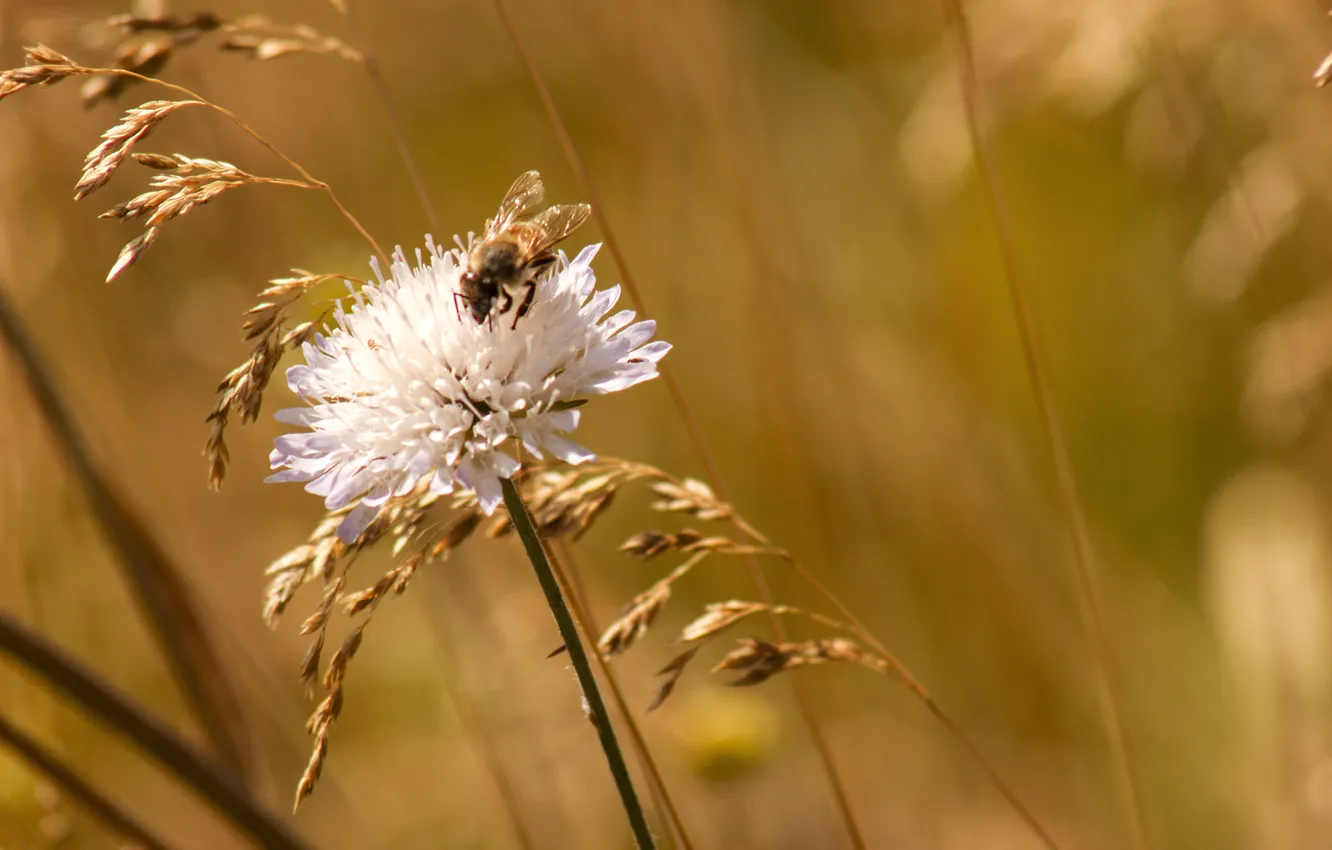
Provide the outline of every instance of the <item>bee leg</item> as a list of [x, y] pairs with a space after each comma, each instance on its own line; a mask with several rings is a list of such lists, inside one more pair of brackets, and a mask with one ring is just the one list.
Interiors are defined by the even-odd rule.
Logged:
[[536, 280], [526, 282], [527, 291], [517, 310], [513, 324], [513, 328], [516, 328], [517, 321], [528, 313], [533, 302], [536, 288]]
[[459, 306], [459, 301], [461, 300], [465, 301], [465, 297], [459, 292], [454, 292], [453, 295], [455, 310], [458, 320], [461, 324], [461, 310]]

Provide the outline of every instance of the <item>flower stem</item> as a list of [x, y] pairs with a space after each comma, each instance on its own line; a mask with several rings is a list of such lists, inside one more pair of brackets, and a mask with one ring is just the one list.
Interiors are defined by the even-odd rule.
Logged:
[[598, 734], [625, 811], [635, 836], [638, 847], [648, 850], [656, 846], [647, 824], [645, 815], [635, 790], [604, 702], [602, 698], [588, 657], [534, 523], [515, 485], [508, 479], [501, 479], [504, 499], [514, 527], [522, 541], [528, 558], [532, 564], [570, 656], [586, 701], [590, 717]]

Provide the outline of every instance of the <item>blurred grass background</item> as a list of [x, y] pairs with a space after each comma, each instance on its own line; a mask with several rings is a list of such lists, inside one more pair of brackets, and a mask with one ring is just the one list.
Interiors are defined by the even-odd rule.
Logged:
[[[1071, 555], [959, 100], [958, 49], [938, 4], [759, 0], [547, 4], [515, 0], [509, 6], [577, 141], [678, 375], [745, 515], [813, 568], [923, 680], [1066, 848], [1129, 847], [1130, 830], [1098, 700], [1096, 661], [1078, 610]], [[1332, 836], [1332, 683], [1328, 524], [1332, 416], [1322, 391], [1332, 359], [1331, 100], [1310, 79], [1332, 40], [1320, 3], [979, 0], [968, 3], [981, 107], [1097, 551], [1154, 833], [1161, 848], [1319, 848]], [[369, 249], [316, 194], [245, 187], [173, 224], [139, 264], [109, 288], [100, 282], [135, 226], [96, 221], [96, 212], [140, 192], [146, 173], [129, 166], [94, 200], [70, 201], [83, 156], [125, 108], [160, 95], [143, 87], [86, 112], [71, 84], [9, 98], [0, 109], [0, 280], [21, 309], [103, 464], [186, 570], [244, 694], [268, 803], [284, 810], [307, 753], [297, 627], [318, 596], [308, 588], [276, 634], [261, 624], [262, 567], [306, 536], [322, 506], [297, 488], [262, 485], [276, 422], [231, 431], [232, 472], [221, 494], [207, 492], [201, 449], [217, 380], [246, 356], [238, 321], [266, 280], [296, 267], [364, 276]], [[564, 661], [544, 658], [558, 638], [517, 545], [477, 540], [381, 611], [365, 636], [322, 782], [297, 822], [323, 847], [516, 847], [514, 828], [480, 756], [479, 737], [490, 736], [536, 847], [623, 847], [629, 838]], [[213, 4], [223, 18], [258, 11], [368, 45], [378, 56], [447, 232], [478, 230], [516, 173], [539, 168], [554, 202], [584, 200], [491, 3], [361, 3], [356, 33], [323, 1], [272, 5]], [[190, 729], [188, 713], [16, 372], [0, 369], [0, 602], [172, 721]], [[698, 847], [846, 847], [832, 799], [782, 678], [751, 691], [728, 690], [697, 667], [643, 727]], [[954, 741], [892, 680], [832, 665], [788, 674], [804, 678], [871, 847], [1018, 848], [1037, 844]], [[353, 64], [303, 55], [263, 64], [216, 52], [206, 39], [173, 57], [165, 75], [231, 108], [338, 193], [381, 242], [415, 249], [427, 229], [370, 84]], [[11, 667], [0, 667], [0, 708], [181, 847], [243, 847], [239, 836], [139, 755]], [[703, 468], [661, 382], [589, 409], [579, 439], [599, 451], [698, 476]], [[112, 847], [116, 841], [0, 754], [0, 847]], [[630, 532], [671, 524], [625, 497], [574, 551], [599, 621], [670, 567], [614, 552]], [[0, 6], [0, 65], [21, 65], [21, 45], [45, 42], [89, 65], [106, 60], [105, 2], [8, 2]], [[711, 600], [754, 597], [742, 564], [714, 560], [683, 585], [651, 635], [614, 665], [635, 706], [647, 706], [672, 633]], [[285, 176], [279, 162], [212, 114], [177, 113], [139, 149], [224, 159], [252, 172]], [[820, 608], [812, 591], [775, 562], [767, 569], [779, 601]], [[383, 563], [364, 559], [351, 584], [371, 584]], [[597, 262], [604, 285], [622, 279], [606, 251]], [[284, 407], [290, 395], [275, 381], [265, 409]], [[602, 238], [591, 224], [568, 247]]]

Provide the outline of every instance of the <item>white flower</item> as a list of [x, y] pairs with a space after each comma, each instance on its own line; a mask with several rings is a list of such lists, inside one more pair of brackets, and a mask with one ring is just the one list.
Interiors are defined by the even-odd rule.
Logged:
[[431, 491], [448, 494], [458, 486], [473, 491], [487, 515], [502, 502], [499, 479], [511, 477], [520, 467], [515, 440], [526, 454], [539, 459], [546, 453], [575, 465], [595, 457], [590, 451], [561, 435], [575, 430], [581, 414], [568, 403], [623, 389], [653, 378], [670, 344], [652, 341], [655, 321], [636, 322], [628, 309], [606, 316], [619, 298], [619, 286], [596, 292], [591, 262], [599, 246], [588, 246], [570, 262], [561, 252], [557, 265], [539, 281], [531, 309], [511, 329], [513, 312], [479, 325], [456, 296], [462, 267], [459, 250], [442, 250], [427, 236], [428, 259], [410, 267], [400, 247], [395, 253], [388, 281], [371, 261], [379, 282], [352, 292], [350, 310], [341, 301], [335, 308], [333, 326], [302, 347], [306, 363], [287, 370], [288, 385], [310, 406], [278, 411], [278, 420], [311, 429], [277, 438], [269, 462], [277, 471], [267, 481], [301, 481], [333, 511], [356, 503], [338, 530], [343, 541], [353, 542], [392, 496], [407, 494], [428, 476]]

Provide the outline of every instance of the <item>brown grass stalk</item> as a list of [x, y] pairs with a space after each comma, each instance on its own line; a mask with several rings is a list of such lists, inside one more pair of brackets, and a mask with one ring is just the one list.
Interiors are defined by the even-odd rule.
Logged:
[[[521, 63], [527, 72], [564, 154], [592, 210], [607, 247], [620, 271], [625, 290], [641, 316], [648, 312], [605, 211], [605, 207], [552, 96], [509, 14], [505, 0], [493, 0], [497, 13]], [[804, 687], [798, 678], [791, 677], [792, 687], [803, 723], [814, 746], [851, 842], [858, 850], [866, 846], [844, 783]], [[714, 489], [727, 501], [729, 492], [701, 424], [672, 369], [663, 362], [658, 371], [686, 428], [693, 446]], [[761, 601], [771, 607], [775, 601], [756, 556], [750, 555], [746, 561], [748, 574]], [[784, 641], [787, 633], [776, 615], [770, 617], [770, 625], [778, 639]]]
[[407, 171], [411, 183], [433, 232], [442, 232], [435, 206], [416, 158], [411, 149], [401, 117], [382, 74], [376, 55], [366, 44], [351, 0], [331, 0], [331, 4], [344, 18], [351, 30], [361, 36], [358, 47], [361, 57], [360, 61], [383, 109], [399, 155]]
[[[779, 615], [801, 613], [822, 624], [854, 633], [877, 653], [887, 665], [887, 672], [895, 674], [977, 764], [1006, 801], [1049, 850], [1058, 850], [1058, 845], [962, 728], [939, 704], [932, 694], [886, 646], [874, 636], [849, 607], [788, 551], [776, 545], [717, 494], [702, 493], [696, 482], [682, 481], [659, 469], [641, 463], [605, 458], [606, 463], [622, 465], [633, 478], [659, 479], [666, 483], [653, 486], [654, 491], [665, 498], [653, 506], [656, 510], [679, 512], [699, 517], [727, 521], [759, 545], [750, 548], [734, 545], [724, 548], [709, 548], [697, 553], [664, 579], [668, 585], [710, 552], [745, 554], [752, 558], [759, 554], [771, 555], [782, 559], [821, 596], [838, 611], [844, 622], [762, 601], [750, 613], [765, 612], [771, 620], [779, 620]], [[656, 542], [669, 542], [679, 551], [706, 542], [706, 538], [694, 539], [697, 533], [669, 535], [657, 534], [637, 535], [620, 548], [649, 558], [656, 554]], [[667, 697], [691, 655], [685, 652], [659, 673], [666, 678], [654, 703], [654, 707]], [[777, 643], [788, 643], [783, 637]]]
[[[636, 713], [631, 710], [611, 666], [602, 652], [598, 650], [593, 655], [632, 740], [640, 762], [649, 779], [649, 787], [657, 803], [659, 811], [664, 811], [682, 850], [693, 850], [693, 845], [681, 815], [667, 786], [636, 718]], [[583, 593], [576, 560], [570, 546], [562, 540], [556, 540], [551, 548], [551, 563], [558, 579], [565, 589], [565, 594], [576, 622], [585, 636], [596, 637], [600, 630], [588, 607], [583, 604]]]
[[252, 769], [247, 729], [239, 695], [204, 624], [204, 618], [180, 568], [174, 564], [142, 518], [93, 461], [87, 442], [56, 388], [53, 379], [7, 295], [0, 286], [0, 334], [22, 374], [42, 418], [88, 502], [93, 516], [110, 545], [120, 569], [147, 619], [167, 664], [218, 756], [241, 777], [247, 777]]
[[305, 850], [309, 847], [287, 823], [255, 801], [230, 770], [190, 744], [145, 709], [69, 655], [0, 610], [0, 653], [12, 658], [66, 698], [103, 723], [122, 734], [183, 783], [194, 790], [259, 846], [272, 850]]
[[94, 787], [74, 770], [0, 714], [0, 741], [30, 766], [44, 776], [75, 802], [110, 830], [144, 850], [167, 850], [168, 845]]
[[[444, 685], [447, 699], [455, 712], [464, 737], [476, 743], [479, 756], [496, 789], [514, 832], [514, 837], [521, 850], [535, 850], [535, 842], [523, 816], [524, 808], [506, 769], [493, 732], [486, 720], [485, 706], [478, 708], [466, 686], [463, 669], [454, 651], [453, 636], [446, 631], [446, 623], [455, 622], [455, 616], [439, 607], [434, 607], [427, 618], [438, 650], [446, 667], [440, 677]], [[426, 581], [437, 583], [442, 595], [453, 597], [457, 595], [446, 585], [446, 574], [441, 570], [427, 570]], [[456, 571], [461, 580], [465, 580], [464, 571]], [[489, 631], [490, 624], [485, 622], [484, 627]], [[489, 633], [481, 642], [486, 644]]]
[[1015, 241], [998, 179], [977, 115], [978, 72], [966, 13], [959, 0], [944, 0], [944, 9], [956, 39], [960, 66], [960, 87], [976, 172], [999, 246], [1003, 276], [1019, 334], [1027, 374], [1033, 392], [1055, 480], [1060, 506], [1071, 536], [1082, 615], [1091, 638], [1100, 675], [1101, 699], [1113, 750], [1117, 754], [1127, 791], [1129, 813], [1136, 846], [1145, 850], [1154, 846], [1147, 823], [1147, 807], [1133, 737], [1125, 715], [1123, 687], [1117, 656], [1107, 621], [1104, 598], [1087, 520], [1048, 375], [1039, 332], [1016, 251]]

